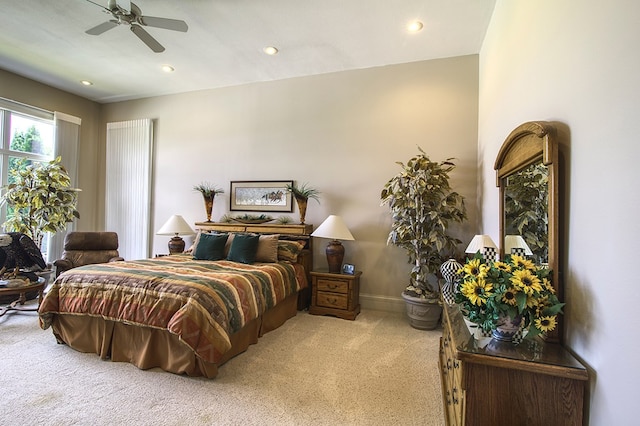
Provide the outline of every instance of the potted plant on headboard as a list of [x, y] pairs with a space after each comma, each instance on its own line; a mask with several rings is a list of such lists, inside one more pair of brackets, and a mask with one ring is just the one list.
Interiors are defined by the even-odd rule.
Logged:
[[213, 207], [214, 201], [216, 194], [224, 193], [224, 190], [213, 185], [208, 182], [203, 182], [193, 187], [194, 191], [199, 192], [202, 194], [204, 201], [207, 218], [206, 222], [211, 222], [211, 218]]
[[293, 183], [287, 185], [286, 190], [292, 194], [295, 199], [299, 209], [300, 220], [300, 224], [305, 224], [305, 219], [308, 200], [310, 198], [315, 199], [319, 204], [319, 195], [321, 194], [319, 190], [309, 187], [305, 182], [299, 186]]
[[404, 249], [408, 256], [408, 261], [414, 265], [410, 273], [410, 282], [401, 295], [407, 303], [407, 312], [412, 326], [421, 329], [432, 329], [437, 327], [442, 309], [439, 299], [439, 289], [436, 275], [442, 263], [453, 255], [461, 241], [449, 234], [449, 224], [455, 222], [462, 223], [466, 218], [466, 209], [463, 197], [451, 189], [449, 182], [449, 173], [456, 167], [451, 158], [438, 163], [430, 160], [419, 146], [420, 154], [410, 159], [406, 165], [398, 161], [403, 170], [388, 181], [381, 192], [382, 205], [388, 204], [392, 214], [392, 226], [387, 242]]

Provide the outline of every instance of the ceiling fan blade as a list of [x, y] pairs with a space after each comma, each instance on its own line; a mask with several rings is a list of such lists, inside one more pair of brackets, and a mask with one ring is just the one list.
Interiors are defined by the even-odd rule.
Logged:
[[110, 21], [105, 22], [94, 27], [86, 31], [85, 32], [90, 35], [99, 35], [117, 26], [118, 25], [118, 21], [114, 20], [110, 20]]
[[188, 26], [185, 21], [173, 19], [157, 17], [147, 16], [140, 16], [139, 22], [143, 25], [170, 30], [183, 32], [187, 32]]
[[133, 33], [142, 41], [153, 51], [157, 53], [163, 52], [166, 49], [145, 30], [140, 26], [133, 23], [130, 28]]

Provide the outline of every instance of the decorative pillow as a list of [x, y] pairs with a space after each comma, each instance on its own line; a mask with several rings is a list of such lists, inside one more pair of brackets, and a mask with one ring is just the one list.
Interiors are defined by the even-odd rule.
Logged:
[[278, 240], [278, 260], [285, 261], [296, 262], [299, 255], [305, 245], [305, 241], [298, 241]]
[[278, 243], [279, 235], [259, 235], [259, 241], [255, 261], [260, 262], [270, 263], [274, 263], [278, 261]]
[[254, 263], [259, 241], [259, 236], [250, 234], [235, 234], [233, 241], [232, 241], [227, 260], [248, 264]]
[[224, 259], [224, 250], [225, 244], [228, 238], [228, 234], [214, 234], [202, 233], [199, 237], [197, 245], [193, 252], [193, 258], [196, 260], [219, 260]]

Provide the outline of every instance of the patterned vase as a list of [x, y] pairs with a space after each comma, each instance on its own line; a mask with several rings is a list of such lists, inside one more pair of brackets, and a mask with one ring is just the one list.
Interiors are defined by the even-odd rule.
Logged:
[[492, 337], [497, 340], [502, 341], [511, 342], [517, 334], [520, 328], [522, 320], [522, 316], [518, 315], [514, 318], [512, 318], [507, 315], [502, 315], [502, 313], [499, 317], [496, 329], [492, 330]]
[[448, 304], [454, 304], [455, 302], [454, 297], [460, 278], [457, 273], [463, 266], [453, 258], [446, 261], [441, 265], [440, 269], [442, 276], [445, 281], [442, 287], [443, 300]]

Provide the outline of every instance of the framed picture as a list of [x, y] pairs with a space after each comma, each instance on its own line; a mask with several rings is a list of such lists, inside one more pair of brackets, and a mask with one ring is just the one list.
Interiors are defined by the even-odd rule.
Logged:
[[355, 272], [355, 266], [352, 264], [344, 263], [342, 269], [342, 273], [345, 274], [353, 275]]
[[231, 181], [230, 194], [230, 211], [253, 211], [276, 212], [293, 212], [292, 195], [286, 189], [288, 185], [293, 185], [293, 180], [288, 181]]

